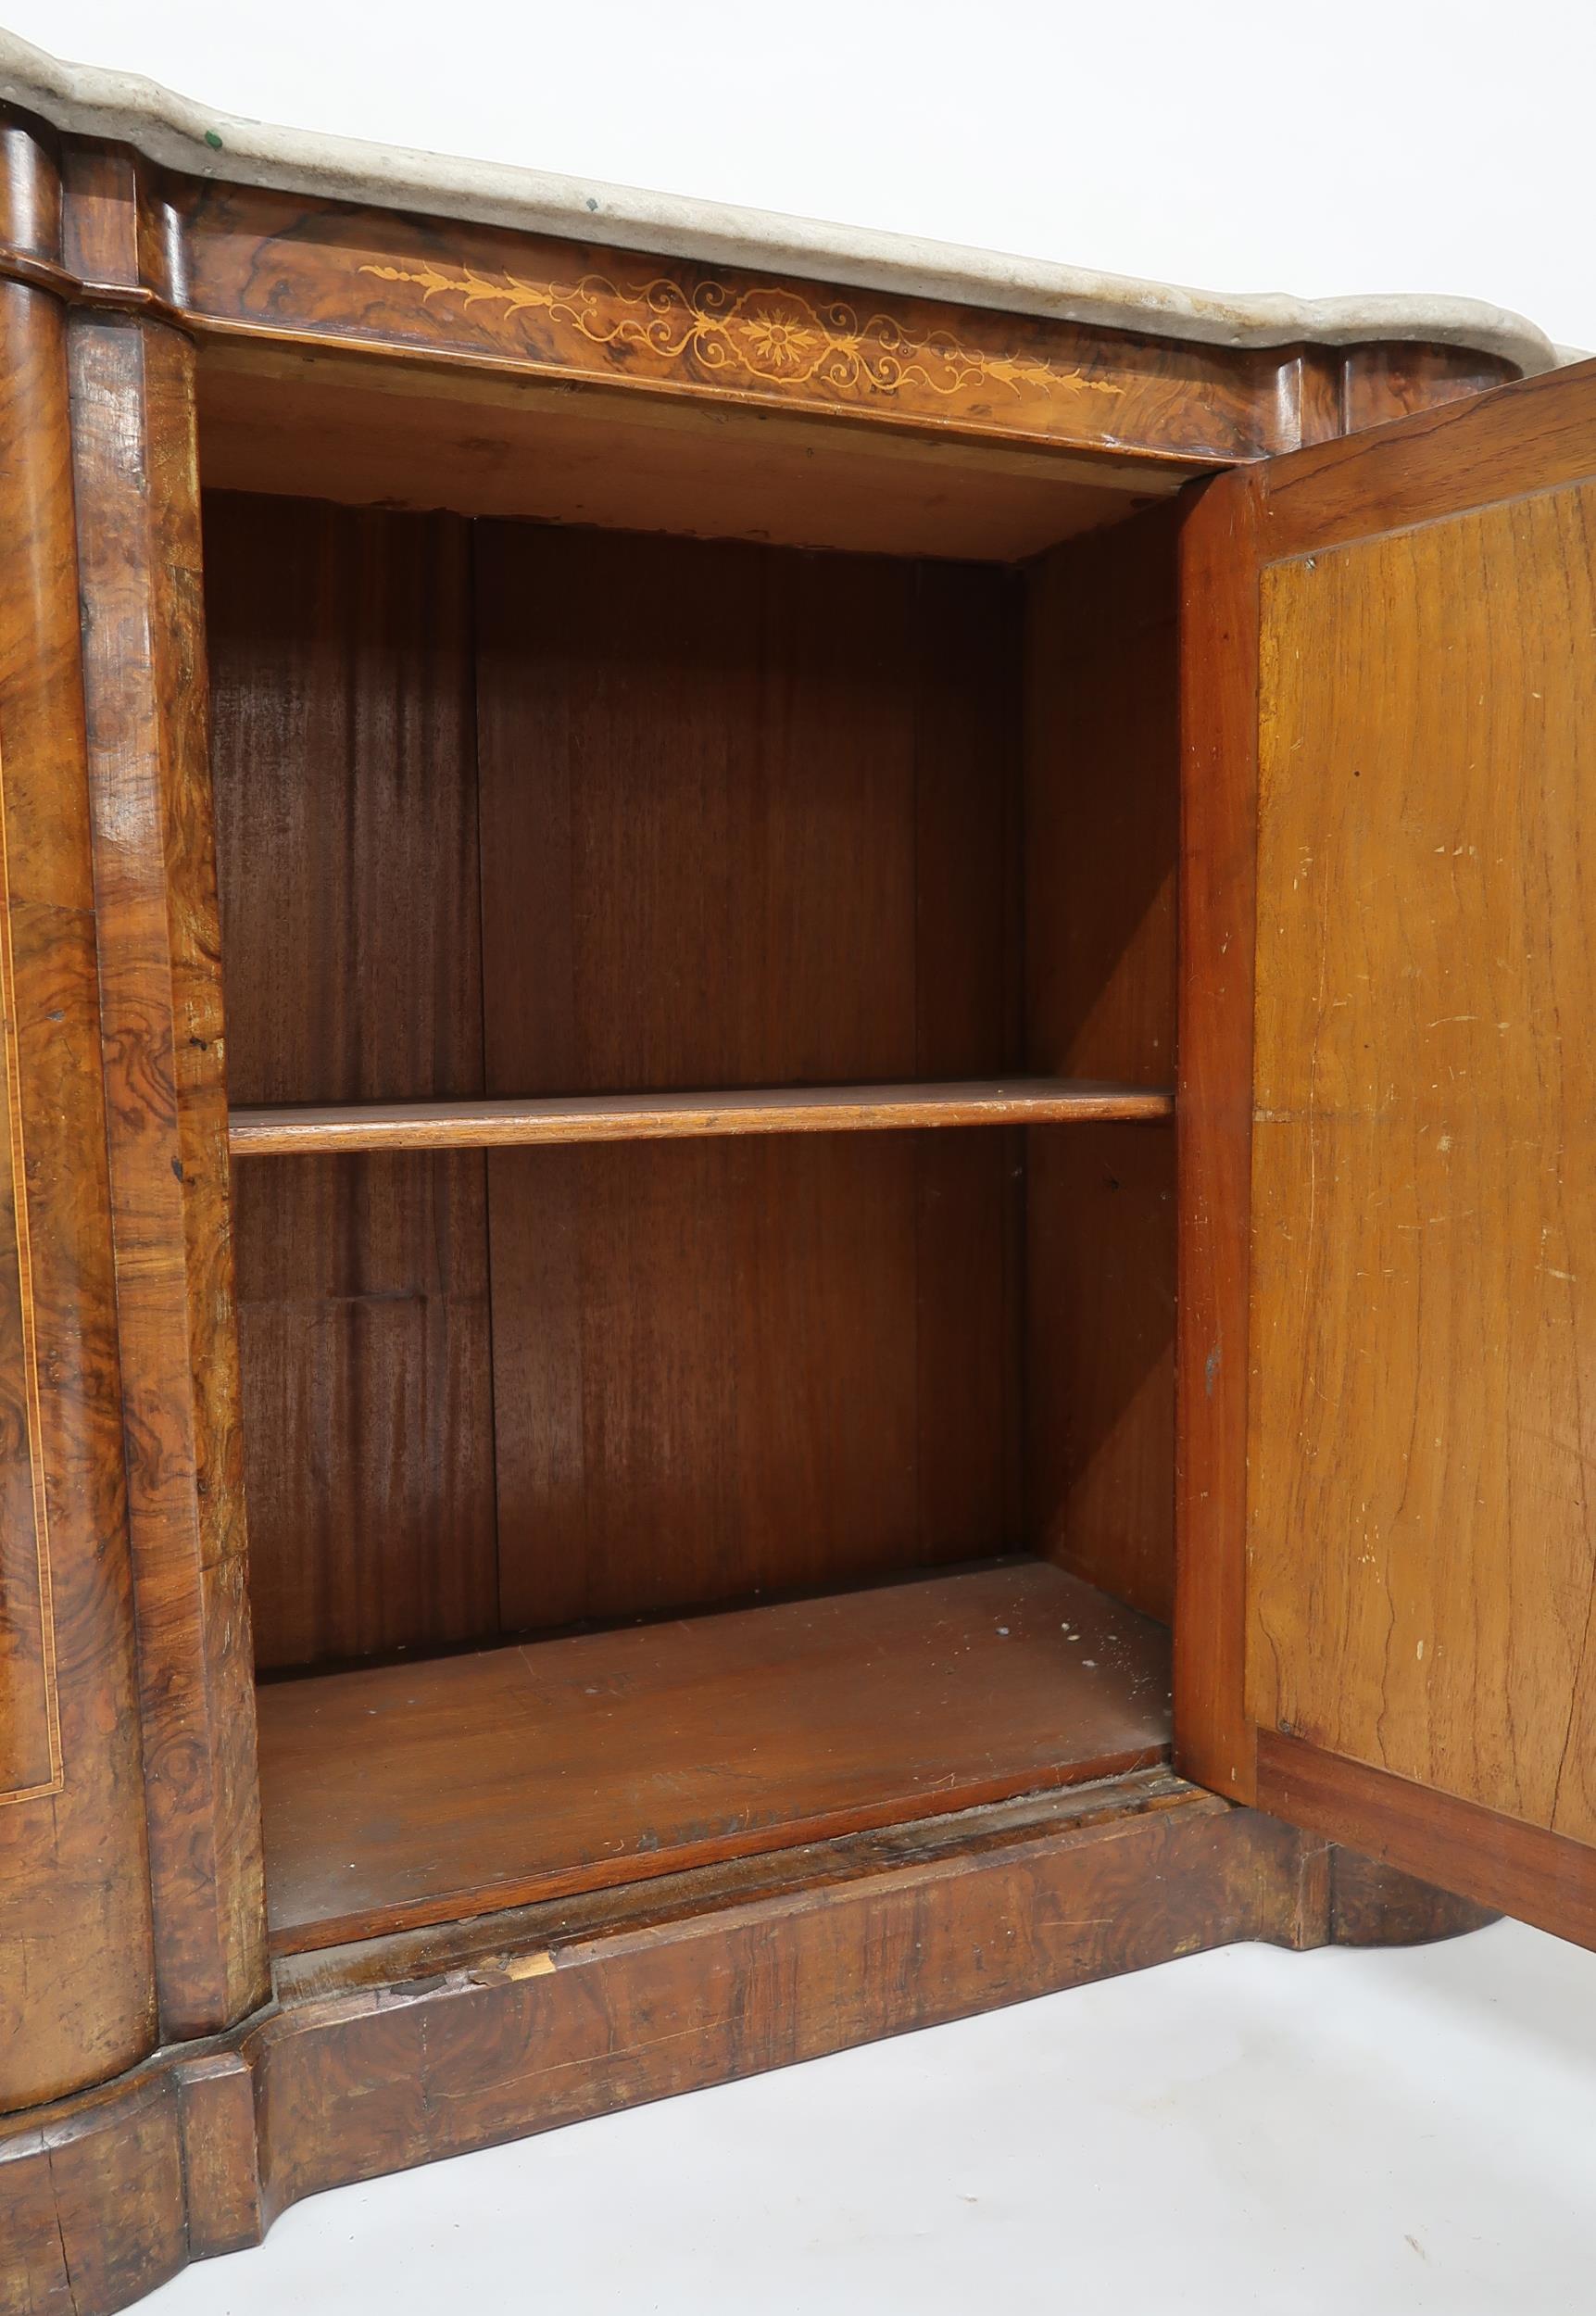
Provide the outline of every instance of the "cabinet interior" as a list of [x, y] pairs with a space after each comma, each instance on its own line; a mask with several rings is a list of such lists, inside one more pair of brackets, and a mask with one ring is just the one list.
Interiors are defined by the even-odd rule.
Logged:
[[808, 451], [761, 421], [672, 428], [597, 397], [463, 408], [408, 387], [356, 421], [364, 384], [335, 365], [248, 396], [224, 363], [204, 402], [207, 600], [250, 1562], [272, 1939], [288, 1951], [997, 1799], [1161, 1759], [1167, 1744], [1173, 1494], [1175, 523], [1158, 473], [1082, 482], [1077, 461], [1028, 491], [1012, 455], [964, 447], [946, 467], [821, 427]]

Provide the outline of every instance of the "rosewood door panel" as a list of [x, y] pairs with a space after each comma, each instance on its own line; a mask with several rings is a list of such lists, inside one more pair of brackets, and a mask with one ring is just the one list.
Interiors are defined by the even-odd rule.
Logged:
[[[1191, 573], [1227, 539], [1231, 567], [1212, 598], [1191, 599], [1194, 652], [1221, 642], [1256, 666], [1256, 701], [1239, 674], [1192, 739], [1194, 891], [1188, 896], [1188, 967], [1217, 1001], [1187, 1089], [1188, 1197], [1204, 1193], [1184, 1354], [1187, 1548], [1182, 1743], [1211, 1782], [1575, 1936], [1596, 1934], [1596, 369], [1588, 367], [1222, 484], [1199, 512]], [[1255, 849], [1255, 907], [1213, 873], [1244, 832]], [[1216, 1220], [1213, 1189], [1225, 1169], [1250, 1194]]]

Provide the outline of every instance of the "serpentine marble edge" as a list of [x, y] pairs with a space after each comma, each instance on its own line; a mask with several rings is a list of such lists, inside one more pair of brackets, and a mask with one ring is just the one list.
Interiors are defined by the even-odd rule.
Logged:
[[1503, 358], [1530, 376], [1566, 359], [1529, 321], [1483, 301], [1425, 296], [1300, 300], [1285, 295], [1219, 296], [1045, 261], [554, 175], [509, 165], [452, 158], [351, 139], [282, 129], [212, 110], [136, 75], [62, 62], [0, 29], [0, 97], [70, 132], [124, 143], [189, 175], [532, 231], [559, 237], [1119, 330], [1238, 347], [1392, 339], [1458, 345]]

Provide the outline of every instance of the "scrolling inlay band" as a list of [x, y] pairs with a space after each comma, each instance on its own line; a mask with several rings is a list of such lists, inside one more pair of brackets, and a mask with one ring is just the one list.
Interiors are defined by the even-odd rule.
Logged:
[[361, 273], [421, 289], [423, 302], [457, 296], [465, 309], [492, 303], [507, 320], [535, 310], [597, 346], [640, 350], [667, 360], [691, 359], [701, 371], [728, 379], [786, 385], [820, 383], [837, 390], [892, 396], [911, 385], [948, 397], [986, 384], [1019, 396], [1051, 395], [1063, 380], [1114, 396], [1124, 391], [1121, 383], [1023, 352], [997, 353], [967, 346], [944, 327], [915, 330], [886, 312], [861, 313], [844, 299], [811, 302], [783, 285], [758, 285], [737, 290], [710, 278], [690, 289], [666, 276], [631, 286], [593, 271], [571, 284], [534, 283], [464, 267], [446, 272], [430, 261], [412, 267], [365, 262]]

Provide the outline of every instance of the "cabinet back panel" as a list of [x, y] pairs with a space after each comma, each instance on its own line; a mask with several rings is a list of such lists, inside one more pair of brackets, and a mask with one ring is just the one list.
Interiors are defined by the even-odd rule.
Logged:
[[834, 1136], [492, 1152], [489, 1164], [501, 1580], [507, 1630], [814, 1585], [1003, 1549], [1005, 1424], [1012, 1381], [1003, 1252], [1006, 1136]]
[[[1018, 1059], [1017, 581], [999, 571], [486, 523], [219, 496], [207, 516], [217, 784], [232, 1100], [257, 1103], [996, 1075]], [[1012, 1545], [1019, 1515], [1019, 1137], [982, 1133], [245, 1164], [235, 1174], [253, 1591], [261, 1662], [283, 1666], [869, 1576]]]
[[[207, 500], [206, 539], [215, 787], [231, 1097], [236, 1102], [397, 1098], [421, 1084], [461, 1095], [482, 1090], [482, 1006], [469, 536], [466, 522], [222, 496]], [[484, 1162], [479, 1152], [437, 1159], [314, 1160], [236, 1168], [233, 1189], [252, 1605], [258, 1660], [269, 1667], [477, 1637], [496, 1628]]]
[[1016, 748], [1017, 670], [1013, 581], [997, 571], [484, 522], [477, 526], [478, 653], [488, 1091], [509, 1094], [833, 1082], [999, 1072], [1013, 1055], [1005, 916]]
[[234, 1173], [235, 1245], [250, 1536], [251, 1596], [258, 1662], [275, 1667], [480, 1638], [498, 1630], [484, 1158], [470, 1152], [308, 1158], [240, 1166]]
[[232, 1101], [236, 1103], [401, 1099], [426, 1089], [441, 1096], [482, 1092], [482, 982], [469, 522], [450, 515], [404, 517], [288, 500], [211, 495], [206, 504], [207, 610], [211, 663], [214, 774]]

